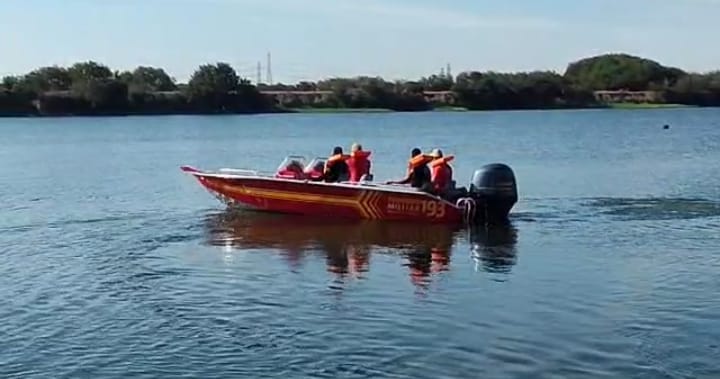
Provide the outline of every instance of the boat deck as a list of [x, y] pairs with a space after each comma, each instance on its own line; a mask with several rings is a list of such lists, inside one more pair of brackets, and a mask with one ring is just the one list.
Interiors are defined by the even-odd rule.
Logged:
[[202, 171], [193, 168], [187, 171], [194, 175], [198, 176], [211, 177], [225, 179], [247, 179], [264, 180], [278, 182], [290, 182], [331, 187], [339, 187], [356, 189], [361, 188], [396, 193], [419, 195], [425, 195], [429, 197], [436, 198], [435, 196], [415, 188], [403, 185], [391, 185], [382, 183], [370, 182], [365, 181], [356, 183], [352, 182], [338, 182], [330, 183], [319, 181], [313, 181], [305, 179], [299, 179], [277, 178], [272, 174], [259, 172], [252, 170], [224, 168], [214, 171]]

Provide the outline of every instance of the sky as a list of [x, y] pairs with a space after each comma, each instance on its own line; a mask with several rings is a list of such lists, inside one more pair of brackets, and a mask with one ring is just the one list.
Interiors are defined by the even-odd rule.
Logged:
[[449, 63], [453, 74], [468, 70], [487, 71], [553, 70], [562, 73], [569, 62], [592, 55], [615, 52], [638, 55], [691, 71], [720, 70], [720, 50], [716, 47], [720, 32], [720, 0], [341, 0], [0, 0], [0, 76], [22, 74], [40, 66], [69, 65], [78, 61], [95, 60], [118, 70], [131, 69], [139, 65], [160, 66], [179, 81], [186, 81], [198, 65], [223, 61], [232, 64], [241, 76], [255, 80], [258, 60], [262, 62], [262, 80], [266, 81], [266, 55], [271, 52], [273, 82], [293, 82], [338, 76], [377, 75], [390, 79], [415, 79], [437, 73]]

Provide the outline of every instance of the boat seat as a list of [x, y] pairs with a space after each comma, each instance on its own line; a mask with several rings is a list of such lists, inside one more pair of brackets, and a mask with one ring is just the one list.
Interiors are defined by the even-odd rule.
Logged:
[[459, 188], [454, 188], [447, 191], [447, 192], [442, 198], [454, 204], [455, 204], [458, 199], [469, 196], [469, 193], [466, 187], [461, 187]]
[[372, 182], [374, 177], [372, 174], [365, 174], [360, 178], [360, 182]]

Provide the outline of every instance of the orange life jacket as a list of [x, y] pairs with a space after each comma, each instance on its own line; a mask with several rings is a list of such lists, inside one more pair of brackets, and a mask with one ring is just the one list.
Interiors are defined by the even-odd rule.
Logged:
[[348, 160], [348, 164], [350, 173], [350, 182], [358, 182], [362, 176], [370, 173], [371, 164], [369, 158], [372, 152], [366, 151], [355, 151]]
[[430, 163], [431, 169], [431, 179], [434, 191], [438, 194], [443, 194], [449, 187], [452, 181], [452, 170], [448, 163], [454, 159], [454, 156], [445, 156], [434, 160]]
[[427, 164], [433, 160], [433, 158], [428, 155], [422, 154], [420, 154], [416, 156], [411, 158], [408, 162], [408, 172], [411, 172], [416, 168], [423, 165]]

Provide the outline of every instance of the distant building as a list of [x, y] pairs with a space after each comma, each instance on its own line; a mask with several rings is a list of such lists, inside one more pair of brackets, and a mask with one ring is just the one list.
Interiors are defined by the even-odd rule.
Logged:
[[595, 99], [599, 102], [604, 103], [659, 103], [664, 101], [662, 93], [658, 91], [639, 91], [617, 90], [603, 90], [594, 92]]
[[304, 104], [309, 105], [317, 103], [325, 102], [330, 99], [333, 94], [333, 91], [308, 91], [286, 90], [262, 90], [260, 93], [274, 100], [276, 104]]
[[426, 100], [431, 103], [437, 103], [446, 104], [450, 105], [455, 104], [456, 100], [454, 93], [451, 91], [424, 91], [423, 94]]
[[[333, 91], [319, 91], [277, 90], [264, 90], [260, 93], [271, 98], [278, 104], [303, 104], [310, 105], [325, 102], [333, 96]], [[431, 103], [447, 104], [450, 105], [455, 104], [456, 100], [454, 93], [451, 91], [424, 91], [423, 94], [426, 100]]]

